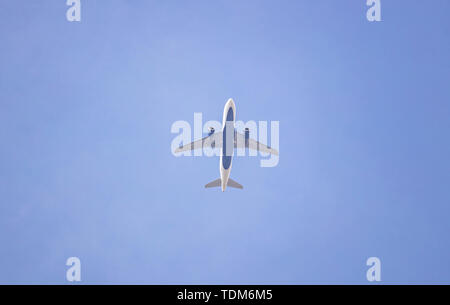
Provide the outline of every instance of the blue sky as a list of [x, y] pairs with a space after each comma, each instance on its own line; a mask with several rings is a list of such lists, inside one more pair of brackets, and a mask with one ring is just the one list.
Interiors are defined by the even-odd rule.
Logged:
[[[450, 33], [450, 1], [382, 1], [382, 23], [367, 22], [365, 1], [273, 1], [156, 1], [82, 0], [82, 22], [67, 22], [65, 1], [0, 1], [0, 283], [65, 283], [67, 257], [80, 257], [82, 265], [82, 283], [211, 284], [277, 284], [366, 283], [366, 259], [374, 255], [382, 260], [382, 283], [450, 283], [449, 241], [450, 183]], [[245, 186], [244, 190], [203, 189], [203, 185], [219, 177], [219, 158], [175, 158], [170, 152], [172, 122], [179, 120], [193, 121], [193, 112], [202, 112], [204, 120], [221, 120], [224, 103], [231, 97], [235, 100], [238, 120], [280, 120], [280, 163], [275, 168], [260, 168], [258, 158], [234, 158], [231, 177]]]

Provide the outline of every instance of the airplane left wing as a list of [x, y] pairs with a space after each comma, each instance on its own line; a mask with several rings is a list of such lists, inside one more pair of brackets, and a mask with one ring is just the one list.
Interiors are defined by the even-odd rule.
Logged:
[[221, 148], [222, 146], [222, 132], [218, 132], [220, 133], [214, 133], [210, 135], [198, 140], [185, 145], [181, 146], [175, 150], [175, 153], [181, 153], [179, 152], [189, 151], [197, 149], [202, 149], [203, 147], [207, 147], [209, 146], [214, 148], [217, 147]]

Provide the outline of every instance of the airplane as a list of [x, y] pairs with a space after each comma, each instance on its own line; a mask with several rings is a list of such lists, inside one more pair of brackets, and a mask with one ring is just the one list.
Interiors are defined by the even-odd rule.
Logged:
[[221, 149], [220, 160], [220, 178], [213, 181], [205, 185], [205, 188], [221, 187], [223, 193], [227, 186], [232, 188], [243, 189], [242, 185], [230, 178], [230, 173], [232, 165], [232, 160], [234, 152], [234, 148], [246, 148], [255, 150], [276, 155], [278, 155], [278, 151], [255, 140], [249, 137], [249, 128], [245, 128], [245, 133], [243, 134], [235, 130], [236, 107], [234, 101], [230, 98], [226, 103], [224, 108], [222, 130], [221, 132], [215, 133], [214, 128], [210, 127], [208, 136], [180, 147], [175, 150], [176, 153], [198, 149], [200, 149], [206, 146], [216, 147]]

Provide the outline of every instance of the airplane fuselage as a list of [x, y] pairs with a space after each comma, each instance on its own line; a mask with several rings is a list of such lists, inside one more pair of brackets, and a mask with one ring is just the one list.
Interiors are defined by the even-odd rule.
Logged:
[[230, 175], [232, 164], [232, 160], [234, 152], [234, 146], [235, 124], [236, 111], [234, 101], [230, 98], [225, 105], [224, 109], [223, 118], [223, 130], [222, 128], [223, 143], [221, 151], [220, 161], [220, 165], [221, 185], [222, 191], [225, 191]]

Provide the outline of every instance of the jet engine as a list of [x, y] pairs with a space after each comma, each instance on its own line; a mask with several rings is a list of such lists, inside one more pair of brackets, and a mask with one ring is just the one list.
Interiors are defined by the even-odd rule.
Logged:
[[[209, 131], [208, 136], [210, 136], [214, 134], [215, 130], [213, 127], [209, 127]], [[213, 148], [214, 150], [215, 146], [215, 141], [212, 141], [211, 144], [211, 148]]]

